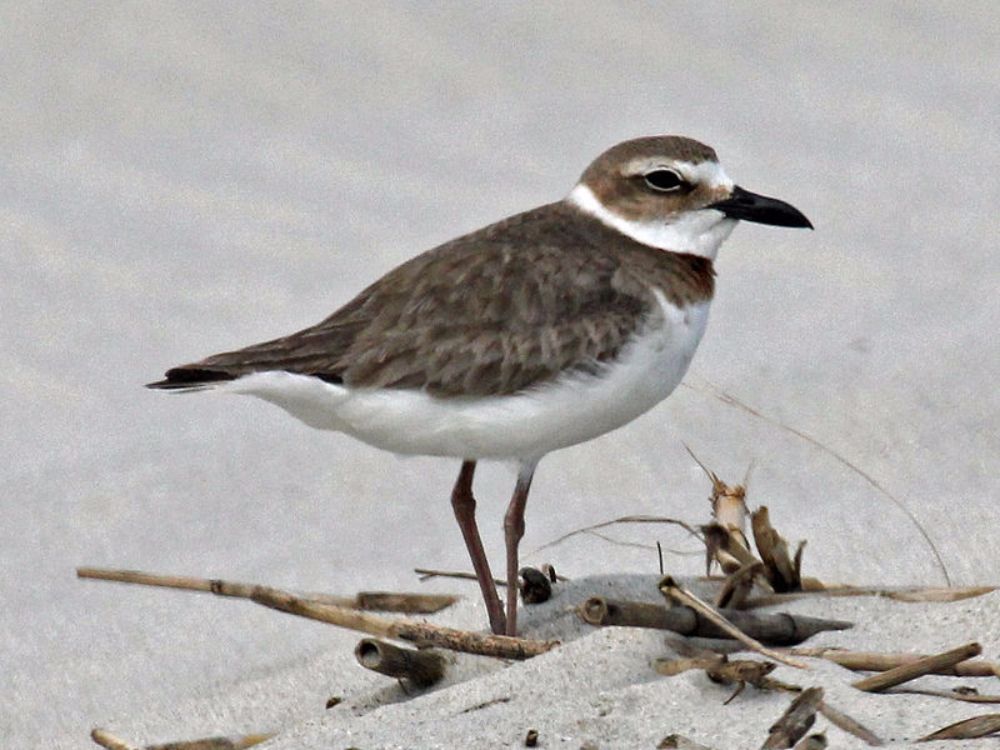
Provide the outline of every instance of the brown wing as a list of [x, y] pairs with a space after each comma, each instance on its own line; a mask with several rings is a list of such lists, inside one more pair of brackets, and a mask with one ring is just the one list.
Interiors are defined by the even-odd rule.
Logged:
[[602, 245], [621, 237], [592, 227], [560, 204], [554, 204], [509, 219], [431, 250], [396, 268], [321, 323], [291, 335], [170, 370], [166, 380], [150, 385], [157, 388], [188, 388], [213, 381], [233, 379], [256, 371], [281, 370], [310, 375], [354, 387], [422, 389], [439, 396], [511, 394], [551, 379], [565, 369], [593, 367], [614, 357], [640, 324], [652, 300], [647, 288], [622, 270], [620, 253]]

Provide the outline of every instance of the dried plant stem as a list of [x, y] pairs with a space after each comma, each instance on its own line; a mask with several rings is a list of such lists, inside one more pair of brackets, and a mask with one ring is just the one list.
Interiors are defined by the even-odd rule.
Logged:
[[[215, 595], [251, 599], [262, 587], [255, 584], [191, 577], [163, 575], [138, 571], [82, 567], [77, 569], [77, 577], [84, 578], [129, 583], [211, 593]], [[338, 597], [320, 593], [300, 594], [302, 598], [320, 603], [361, 610], [388, 611], [423, 614], [435, 613], [457, 601], [457, 596], [419, 593], [360, 592], [353, 597]]]
[[1000, 732], [1000, 714], [988, 714], [975, 717], [952, 724], [919, 739], [918, 741], [928, 741], [950, 739], [975, 739], [989, 736]]
[[[580, 615], [583, 620], [595, 626], [623, 626], [668, 630], [682, 635], [712, 638], [729, 638], [732, 634], [701, 615], [693, 608], [681, 605], [667, 606], [641, 602], [591, 597], [580, 608]], [[742, 632], [764, 643], [786, 645], [793, 642], [801, 642], [815, 633], [827, 630], [842, 630], [850, 627], [851, 623], [782, 613], [762, 615], [727, 609], [722, 615]]]
[[283, 591], [261, 587], [252, 597], [253, 601], [267, 607], [366, 633], [377, 637], [408, 641], [421, 646], [432, 646], [469, 653], [507, 659], [525, 659], [542, 654], [558, 645], [555, 641], [537, 641], [507, 636], [491, 635], [464, 631], [423, 623], [389, 619], [354, 610], [327, 604], [318, 604]]
[[438, 682], [445, 674], [445, 661], [441, 654], [436, 651], [428, 649], [420, 650], [405, 648], [374, 638], [365, 638], [360, 641], [355, 649], [356, 660], [364, 667], [388, 676], [408, 680], [420, 687], [426, 687]]
[[879, 692], [940, 669], [952, 668], [956, 664], [980, 654], [982, 650], [978, 643], [970, 643], [963, 646], [935, 655], [922, 658], [908, 664], [904, 664], [876, 675], [863, 679], [851, 684], [856, 688], [869, 692]]
[[[904, 653], [887, 653], [861, 652], [827, 648], [794, 648], [789, 651], [794, 656], [822, 658], [831, 661], [854, 671], [865, 671], [884, 672], [926, 658], [926, 655], [920, 655]], [[931, 673], [936, 674], [966, 677], [1000, 677], [1000, 664], [994, 662], [965, 660], [952, 665], [939, 668]]]
[[701, 615], [712, 622], [731, 636], [761, 654], [792, 667], [808, 670], [809, 666], [802, 662], [769, 648], [753, 638], [747, 635], [726, 618], [708, 604], [696, 596], [682, 589], [671, 576], [666, 576], [660, 584], [660, 590], [667, 597], [696, 611]]

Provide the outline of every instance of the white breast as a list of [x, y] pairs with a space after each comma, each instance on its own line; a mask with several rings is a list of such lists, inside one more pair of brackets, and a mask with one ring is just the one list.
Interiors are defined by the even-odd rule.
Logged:
[[549, 452], [583, 442], [620, 427], [652, 408], [674, 390], [685, 374], [706, 327], [709, 302], [677, 308], [657, 292], [661, 310], [625, 348], [618, 360], [603, 367], [598, 375], [576, 372], [540, 387], [510, 396], [454, 398], [436, 398], [422, 391], [391, 389], [352, 389], [307, 376], [283, 372], [261, 372], [216, 386], [218, 390], [254, 395], [275, 404], [312, 427], [343, 432], [376, 447], [401, 454], [437, 455], [468, 459], [537, 459]]

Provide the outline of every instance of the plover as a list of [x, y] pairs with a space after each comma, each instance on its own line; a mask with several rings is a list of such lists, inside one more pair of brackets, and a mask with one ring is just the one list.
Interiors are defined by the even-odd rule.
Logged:
[[[714, 287], [713, 262], [719, 247], [740, 220], [780, 226], [812, 228], [808, 219], [790, 204], [746, 191], [729, 179], [712, 148], [686, 137], [659, 136], [626, 141], [607, 150], [590, 165], [566, 199], [521, 213], [432, 249], [395, 268], [320, 323], [287, 336], [171, 369], [150, 388], [187, 391], [208, 389], [253, 395], [275, 404], [312, 427], [343, 432], [376, 447], [397, 453], [451, 457], [463, 461], [450, 498], [481, 588], [493, 633], [516, 634], [518, 545], [523, 534], [525, 506], [536, 464], [549, 452], [584, 442], [625, 425], [667, 397], [683, 378], [704, 331]], [[477, 460], [514, 460], [519, 466], [515, 489], [504, 519], [508, 580], [506, 612], [499, 598], [477, 528], [472, 483]]]

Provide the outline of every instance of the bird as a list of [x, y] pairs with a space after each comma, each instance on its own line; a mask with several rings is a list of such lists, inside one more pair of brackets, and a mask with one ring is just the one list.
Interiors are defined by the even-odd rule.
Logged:
[[[634, 138], [613, 146], [594, 159], [565, 198], [504, 219], [419, 254], [385, 274], [321, 322], [292, 334], [172, 368], [149, 388], [173, 391], [218, 391], [251, 395], [272, 403], [313, 428], [337, 431], [396, 454], [448, 457], [462, 462], [450, 499], [482, 593], [493, 634], [517, 634], [518, 546], [524, 533], [526, 504], [537, 463], [548, 453], [582, 443], [621, 427], [663, 401], [681, 383], [705, 330], [714, 289], [716, 253], [739, 221], [794, 228], [813, 228], [806, 216], [789, 203], [745, 190], [730, 179], [711, 147], [691, 138], [671, 135]], [[503, 522], [506, 557], [507, 602], [501, 602], [478, 529], [473, 481], [478, 460], [516, 462], [518, 476]]]

